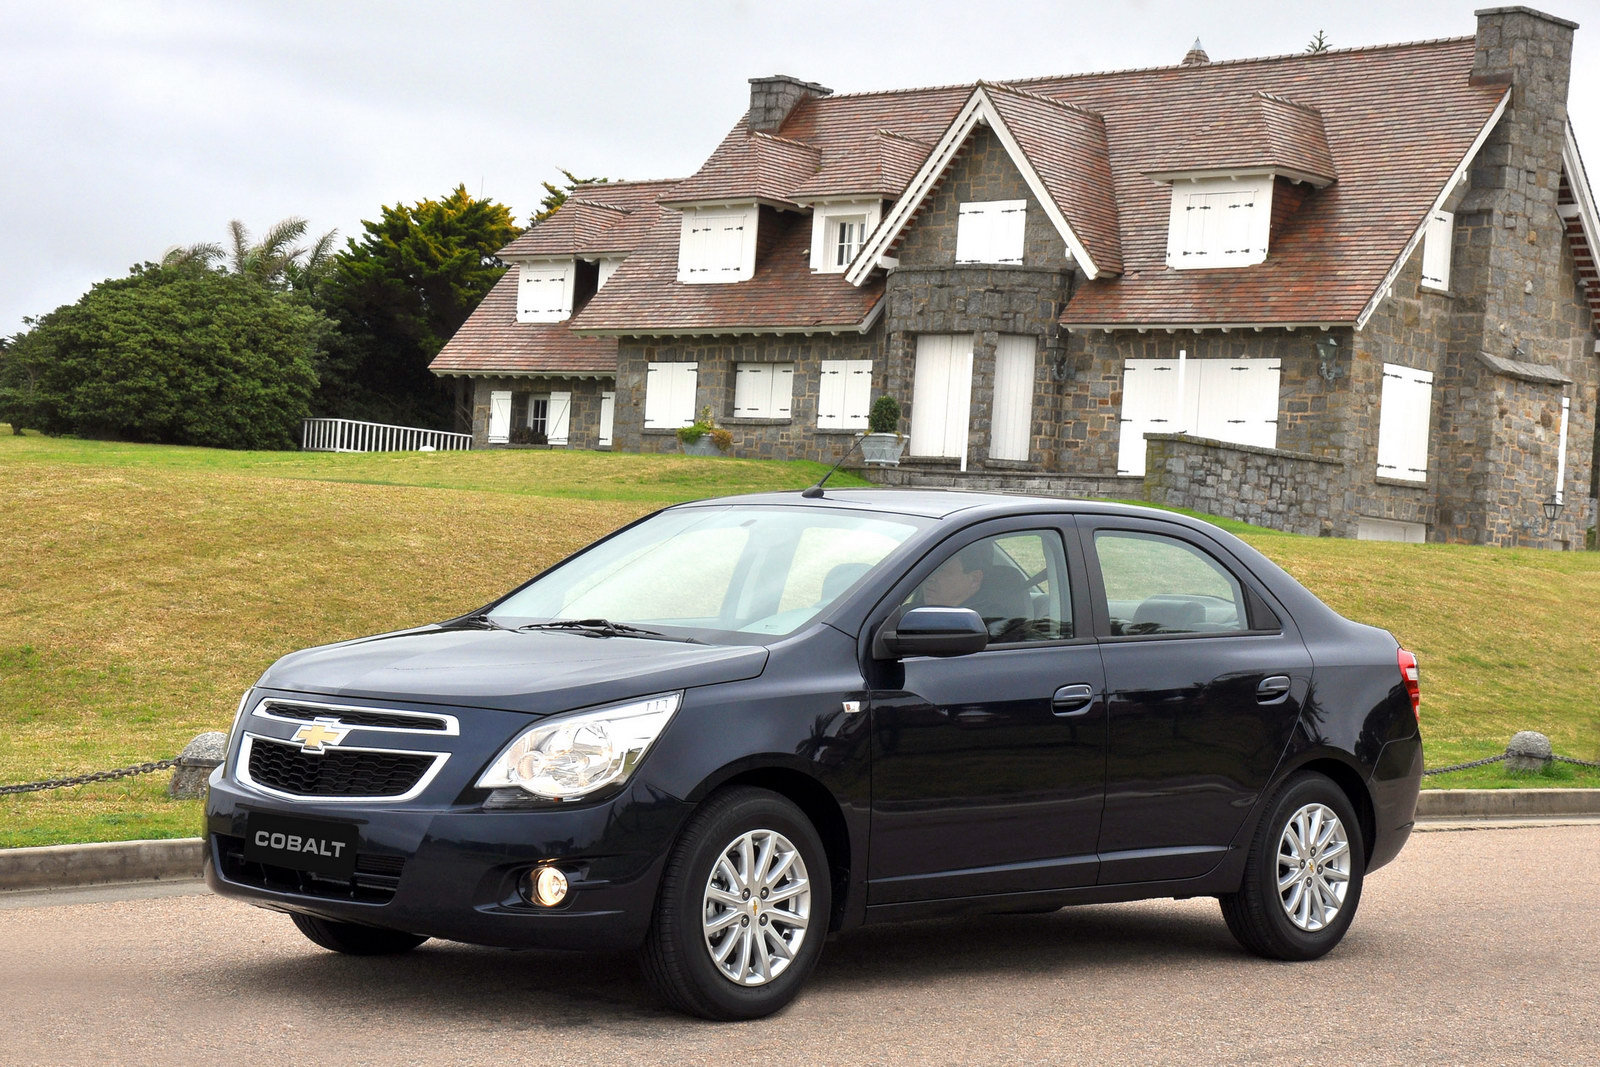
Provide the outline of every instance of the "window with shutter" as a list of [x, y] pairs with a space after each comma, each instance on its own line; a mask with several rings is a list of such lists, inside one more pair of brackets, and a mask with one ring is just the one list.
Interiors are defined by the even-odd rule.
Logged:
[[918, 340], [913, 383], [910, 452], [914, 456], [958, 458], [965, 462], [968, 445], [972, 367], [971, 335], [921, 335]]
[[956, 263], [1022, 264], [1026, 213], [1026, 200], [961, 203], [959, 207], [956, 252]]
[[597, 444], [601, 447], [608, 447], [612, 445], [613, 441], [615, 403], [615, 391], [603, 391], [601, 395], [600, 415]]
[[1443, 291], [1449, 290], [1453, 234], [1453, 213], [1442, 211], [1431, 212], [1424, 234], [1421, 283], [1423, 287]]
[[678, 280], [685, 283], [710, 284], [735, 282], [751, 278], [754, 268], [755, 234], [759, 213], [755, 205], [741, 210], [728, 211], [684, 210], [681, 224]]
[[882, 202], [878, 200], [840, 202], [816, 206], [813, 211], [810, 269], [820, 273], [843, 273], [856, 257], [867, 236], [878, 224], [881, 214]]
[[1385, 362], [1383, 366], [1377, 463], [1377, 476], [1410, 481], [1425, 481], [1427, 477], [1433, 375], [1428, 372]]
[[648, 429], [681, 427], [690, 425], [694, 422], [697, 378], [697, 364], [692, 362], [652, 362], [647, 365], [644, 413], [644, 426]]
[[1249, 265], [1263, 261], [1267, 255], [1273, 183], [1270, 177], [1254, 179], [1219, 179], [1175, 182], [1172, 187], [1167, 262], [1174, 269]]
[[866, 429], [871, 393], [871, 376], [872, 364], [870, 360], [828, 360], [821, 363], [818, 393], [818, 429]]
[[572, 394], [568, 392], [551, 392], [548, 405], [547, 431], [548, 443], [552, 445], [567, 445], [569, 434]]
[[733, 413], [736, 417], [785, 419], [791, 416], [794, 365], [789, 364], [740, 363], [735, 366], [735, 395]]
[[526, 323], [543, 323], [565, 321], [571, 313], [573, 272], [571, 264], [553, 265], [525, 264], [519, 266], [517, 322]]
[[990, 454], [991, 458], [1012, 461], [1025, 461], [1030, 458], [1032, 414], [1036, 343], [1032, 336], [1002, 335], [996, 348]]
[[487, 431], [487, 438], [490, 443], [506, 443], [509, 439], [511, 419], [512, 395], [511, 391], [492, 391], [490, 395], [489, 416]]

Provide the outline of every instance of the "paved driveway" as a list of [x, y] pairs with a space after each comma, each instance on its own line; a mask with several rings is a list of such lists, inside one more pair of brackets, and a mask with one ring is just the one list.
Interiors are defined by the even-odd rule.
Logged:
[[291, 1063], [829, 1064], [838, 1063], [1483, 1063], [1600, 1061], [1600, 822], [1579, 825], [1428, 832], [1415, 836], [1401, 859], [1369, 880], [1355, 925], [1342, 946], [1322, 962], [1295, 965], [1259, 961], [1235, 948], [1211, 900], [1085, 907], [1043, 916], [1002, 916], [861, 930], [830, 944], [806, 993], [778, 1018], [736, 1025], [699, 1023], [656, 1008], [627, 958], [488, 950], [434, 942], [403, 958], [377, 961], [337, 957], [312, 947], [280, 916], [181, 887], [140, 899], [123, 892], [0, 901], [0, 1063], [286, 1062]]

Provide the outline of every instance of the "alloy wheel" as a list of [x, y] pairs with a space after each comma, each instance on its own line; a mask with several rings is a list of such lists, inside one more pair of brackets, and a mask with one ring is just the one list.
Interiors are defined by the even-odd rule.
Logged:
[[713, 865], [704, 891], [702, 914], [704, 941], [715, 966], [725, 978], [742, 986], [763, 986], [782, 974], [794, 960], [806, 936], [810, 919], [812, 890], [804, 860], [795, 845], [782, 834], [765, 828], [742, 833], [725, 847]]
[[1301, 807], [1288, 819], [1279, 842], [1277, 886], [1281, 905], [1290, 921], [1301, 930], [1309, 932], [1319, 931], [1335, 920], [1344, 905], [1351, 878], [1351, 853], [1348, 835], [1337, 814], [1321, 803], [1310, 803]]

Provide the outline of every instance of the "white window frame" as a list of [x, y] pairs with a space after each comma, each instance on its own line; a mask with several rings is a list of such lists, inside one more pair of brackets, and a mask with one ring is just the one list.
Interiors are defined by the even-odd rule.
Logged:
[[789, 419], [792, 413], [794, 363], [766, 363], [742, 362], [735, 364], [735, 379], [733, 416], [740, 418]]
[[865, 430], [868, 425], [871, 397], [872, 361], [868, 360], [823, 360], [820, 365], [818, 395], [817, 428], [833, 430]]
[[564, 321], [571, 316], [576, 271], [571, 260], [559, 261], [524, 261], [518, 264], [517, 311], [517, 323], [550, 323]]
[[1426, 482], [1428, 475], [1433, 376], [1431, 372], [1385, 362], [1383, 368], [1376, 466], [1378, 477], [1403, 481]]
[[[844, 273], [881, 221], [882, 202], [878, 200], [841, 202], [816, 206], [813, 211], [810, 262], [811, 271], [819, 273]], [[838, 263], [838, 251], [841, 224], [848, 221], [861, 226], [849, 262]]]
[[644, 429], [673, 429], [693, 424], [696, 410], [697, 362], [652, 362], [647, 364], [644, 406]]
[[685, 209], [682, 214], [680, 231], [678, 281], [687, 284], [724, 284], [747, 280], [754, 274], [759, 207], [753, 204], [745, 206]]
[[528, 396], [525, 424], [528, 429], [547, 436], [550, 396], [542, 393]]
[[1272, 175], [1241, 178], [1215, 178], [1173, 181], [1171, 188], [1167, 264], [1172, 270], [1246, 266], [1264, 261], [1268, 253], [1274, 184]]
[[1426, 289], [1449, 292], [1453, 239], [1453, 213], [1444, 211], [1432, 211], [1425, 228], [1422, 249], [1421, 286]]
[[1027, 200], [1006, 200], [1000, 201], [966, 202], [959, 205], [955, 257], [957, 264], [1023, 264], [1024, 254]]

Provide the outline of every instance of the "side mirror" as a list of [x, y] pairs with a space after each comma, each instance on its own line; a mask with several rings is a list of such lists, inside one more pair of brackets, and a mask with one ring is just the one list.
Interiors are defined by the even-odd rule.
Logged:
[[987, 647], [989, 635], [982, 618], [972, 609], [945, 607], [917, 607], [905, 612], [897, 621], [891, 618], [879, 632], [874, 645], [874, 658], [890, 659], [908, 656], [956, 656], [982, 651]]

